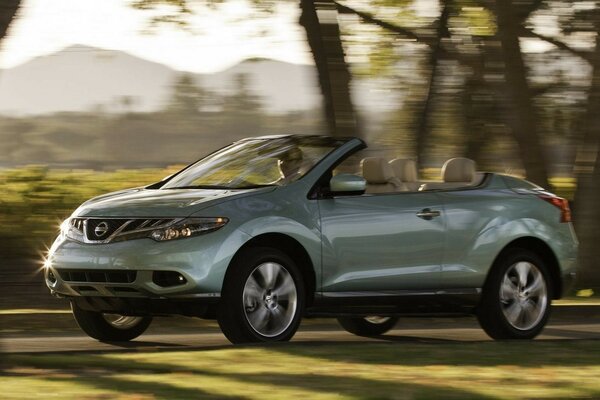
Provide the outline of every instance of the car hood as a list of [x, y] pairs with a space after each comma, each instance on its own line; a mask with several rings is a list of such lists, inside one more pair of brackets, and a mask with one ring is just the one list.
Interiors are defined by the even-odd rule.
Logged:
[[94, 198], [84, 203], [74, 212], [72, 216], [85, 217], [186, 217], [218, 202], [265, 192], [273, 191], [277, 187], [267, 187], [263, 188], [230, 190], [210, 189], [155, 189], [135, 188], [111, 193]]

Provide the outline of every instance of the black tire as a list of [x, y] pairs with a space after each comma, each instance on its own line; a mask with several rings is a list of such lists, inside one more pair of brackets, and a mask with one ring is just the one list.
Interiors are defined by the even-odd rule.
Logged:
[[[289, 256], [277, 249], [266, 247], [254, 247], [242, 250], [235, 258], [229, 268], [224, 281], [217, 317], [220, 328], [229, 341], [235, 344], [243, 343], [288, 341], [292, 338], [299, 326], [304, 309], [305, 293], [303, 278], [297, 266]], [[259, 273], [265, 265], [277, 265], [278, 274], [272, 281], [273, 285], [268, 285], [265, 279], [256, 286], [250, 285], [251, 279], [256, 283], [265, 277]], [[257, 288], [252, 290], [252, 296], [248, 296], [244, 288]], [[251, 318], [260, 313], [267, 313], [265, 318]], [[257, 322], [266, 321], [264, 327], [254, 327], [253, 323], [257, 326]], [[275, 300], [269, 304], [266, 296], [272, 296]], [[285, 299], [282, 280], [285, 280], [286, 294]], [[292, 293], [292, 282], [295, 293], [295, 301]], [[279, 289], [281, 294], [281, 299], [277, 299]], [[279, 308], [278, 314], [274, 313]]]
[[382, 335], [392, 329], [398, 323], [398, 317], [390, 317], [380, 322], [376, 322], [370, 317], [363, 317], [361, 318], [339, 318], [337, 319], [340, 325], [347, 331], [356, 335], [369, 337]]
[[129, 341], [139, 336], [146, 331], [152, 321], [152, 317], [138, 317], [130, 324], [119, 327], [109, 322], [103, 313], [99, 312], [84, 310], [79, 307], [74, 303], [70, 303], [73, 315], [79, 327], [89, 336], [100, 341], [105, 341], [109, 342], [114, 341]]
[[[499, 340], [506, 339], [533, 339], [542, 331], [550, 316], [551, 302], [553, 295], [553, 287], [548, 270], [542, 259], [535, 253], [529, 250], [520, 248], [512, 248], [504, 252], [493, 266], [484, 285], [481, 299], [477, 311], [477, 315], [480, 325], [491, 338]], [[518, 296], [518, 292], [525, 292], [527, 287], [521, 288], [518, 275], [509, 278], [515, 267], [520, 262], [528, 263], [534, 266], [539, 273], [532, 270], [527, 273], [528, 279], [534, 280], [534, 275], [541, 279], [545, 287], [545, 302], [541, 302], [543, 296], [529, 296], [524, 293], [522, 298]], [[539, 304], [539, 308], [529, 322], [520, 327], [510, 321], [506, 314], [513, 302], [520, 316], [524, 313], [524, 304], [530, 308], [532, 304]], [[513, 285], [518, 286], [513, 292], [513, 298], [506, 297], [510, 300], [503, 299], [500, 291], [506, 275]]]

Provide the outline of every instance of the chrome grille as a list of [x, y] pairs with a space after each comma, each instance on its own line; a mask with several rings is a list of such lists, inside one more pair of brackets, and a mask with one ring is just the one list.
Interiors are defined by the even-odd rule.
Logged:
[[173, 218], [104, 218], [98, 217], [82, 218], [78, 217], [76, 218], [71, 218], [70, 223], [71, 227], [76, 229], [83, 237], [87, 243], [107, 243], [129, 235], [167, 226], [178, 220]]
[[86, 237], [90, 240], [105, 240], [111, 236], [116, 231], [129, 221], [128, 220], [120, 219], [88, 219], [85, 230]]

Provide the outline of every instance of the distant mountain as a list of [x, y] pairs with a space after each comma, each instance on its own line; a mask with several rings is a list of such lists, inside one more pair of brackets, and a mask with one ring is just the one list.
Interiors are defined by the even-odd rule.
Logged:
[[[169, 97], [172, 84], [181, 72], [164, 65], [146, 60], [121, 51], [103, 49], [80, 45], [73, 45], [53, 54], [40, 57], [10, 69], [0, 70], [0, 114], [16, 116], [21, 115], [44, 114], [67, 111], [75, 112], [99, 110], [106, 112], [119, 112], [130, 111], [149, 112], [162, 109]], [[203, 87], [222, 93], [231, 93], [234, 87], [236, 74], [247, 74], [249, 89], [263, 100], [264, 111], [271, 113], [285, 113], [290, 111], [312, 109], [321, 106], [321, 97], [314, 66], [299, 65], [267, 59], [249, 59], [226, 70], [211, 74], [195, 74], [196, 81]], [[376, 79], [362, 80], [354, 79], [353, 95], [355, 103], [364, 109], [380, 111], [393, 108], [398, 102], [389, 97], [388, 82]]]
[[317, 85], [316, 69], [312, 66], [294, 64], [268, 59], [251, 59], [242, 62], [226, 70], [212, 74], [198, 75], [198, 81], [201, 86], [220, 92], [231, 92], [235, 87], [235, 81], [236, 75], [243, 74], [248, 76], [250, 88], [254, 94], [260, 96], [266, 111], [277, 113], [319, 107], [321, 101], [320, 90]]
[[[79, 45], [73, 45], [53, 54], [37, 58], [16, 67], [0, 71], [0, 113], [13, 115], [42, 114], [65, 111], [88, 111], [100, 107], [109, 112], [121, 112], [127, 110], [148, 112], [162, 109], [170, 93], [170, 86], [180, 72], [163, 65], [139, 58], [124, 52]], [[212, 74], [196, 74], [197, 82], [204, 87], [223, 93], [231, 92], [234, 88], [235, 76], [242, 73], [248, 75], [248, 83], [251, 91], [263, 99], [265, 110], [275, 113], [306, 109], [319, 106], [320, 98], [312, 66], [298, 65], [272, 60], [256, 59], [245, 61], [226, 70]]]
[[150, 111], [158, 109], [162, 100], [176, 72], [166, 66], [141, 59], [119, 51], [104, 50], [86, 46], [76, 45], [47, 56], [39, 57], [19, 66], [0, 71], [0, 112], [4, 114], [10, 113], [23, 114], [42, 114], [60, 111], [86, 111], [100, 105], [108, 107], [110, 111], [117, 111], [119, 96], [133, 96], [137, 102], [134, 109], [140, 111]]

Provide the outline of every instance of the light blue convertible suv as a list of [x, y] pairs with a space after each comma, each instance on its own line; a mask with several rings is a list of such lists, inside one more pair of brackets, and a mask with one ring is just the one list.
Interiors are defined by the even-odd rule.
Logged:
[[131, 340], [144, 332], [155, 315], [183, 315], [217, 319], [224, 334], [233, 343], [290, 340], [304, 316], [336, 317], [344, 329], [358, 335], [381, 335], [395, 326], [399, 315], [438, 315], [476, 314], [484, 330], [494, 339], [535, 338], [548, 320], [551, 300], [560, 298], [569, 288], [576, 274], [577, 243], [567, 201], [527, 181], [493, 173], [476, 173], [474, 161], [462, 158], [449, 159], [443, 166], [440, 182], [420, 181], [413, 161], [360, 155], [367, 145], [360, 139], [319, 136], [287, 135], [243, 139], [211, 154], [158, 183], [96, 197], [82, 204], [64, 223], [45, 260], [45, 280], [54, 295], [69, 298], [77, 323], [90, 337], [107, 341]]

